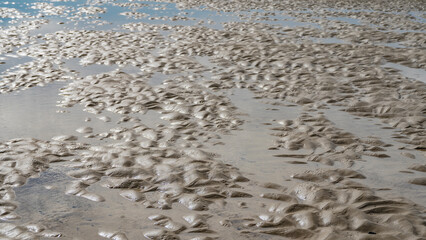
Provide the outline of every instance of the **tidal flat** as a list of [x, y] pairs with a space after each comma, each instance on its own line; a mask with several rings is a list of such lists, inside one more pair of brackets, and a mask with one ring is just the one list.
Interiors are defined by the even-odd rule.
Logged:
[[0, 2], [0, 239], [142, 239], [163, 240], [182, 239], [201, 240], [224, 239], [345, 239], [352, 240], [383, 239], [426, 240], [426, 6], [424, 0], [358, 1], [330, 0], [313, 1], [243, 0], [220, 1], [204, 0], [13, 0]]

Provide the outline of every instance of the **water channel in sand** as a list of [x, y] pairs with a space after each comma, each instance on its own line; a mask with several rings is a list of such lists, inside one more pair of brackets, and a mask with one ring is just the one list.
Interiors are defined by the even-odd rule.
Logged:
[[[381, 214], [410, 215], [413, 226], [413, 234], [420, 238], [425, 231], [415, 223], [425, 218], [426, 193], [424, 184], [412, 184], [412, 179], [425, 179], [424, 171], [409, 170], [414, 166], [425, 166], [424, 139], [422, 135], [426, 120], [413, 120], [408, 128], [389, 127], [386, 119], [399, 115], [381, 116], [377, 113], [363, 116], [348, 110], [358, 101], [366, 101], [362, 95], [377, 92], [392, 84], [377, 85], [377, 90], [359, 84], [358, 79], [338, 87], [342, 98], [325, 103], [309, 93], [297, 93], [305, 84], [315, 90], [321, 81], [312, 84], [303, 77], [309, 73], [299, 70], [305, 68], [311, 71], [328, 72], [331, 79], [341, 73], [350, 79], [354, 67], [322, 65], [328, 70], [321, 71], [309, 62], [297, 62], [298, 52], [290, 62], [278, 65], [290, 78], [294, 71], [297, 77], [290, 79], [277, 73], [275, 78], [267, 69], [276, 66], [274, 62], [255, 62], [258, 55], [284, 46], [275, 44], [302, 44], [313, 47], [318, 60], [324, 52], [332, 53], [340, 47], [356, 45], [369, 48], [417, 48], [422, 44], [408, 38], [406, 46], [399, 35], [392, 43], [388, 38], [354, 43], [350, 33], [341, 37], [337, 34], [316, 34], [324, 28], [354, 29], [374, 26], [352, 16], [356, 12], [335, 10], [332, 16], [310, 17], [311, 11], [271, 11], [265, 10], [217, 11], [203, 6], [199, 8], [173, 3], [142, 1], [25, 1], [0, 3], [0, 9], [13, 8], [23, 13], [23, 18], [0, 17], [0, 30], [19, 25], [23, 20], [46, 19], [50, 21], [28, 32], [21, 46], [14, 46], [11, 51], [0, 52], [0, 71], [4, 76], [15, 71], [14, 66], [31, 62], [38, 62], [43, 58], [60, 61], [70, 80], [49, 82], [25, 89], [13, 89], [8, 84], [0, 85], [0, 89], [12, 89], [0, 94], [0, 143], [17, 138], [33, 138], [48, 142], [55, 136], [77, 136], [81, 148], [61, 143], [57, 145], [74, 152], [60, 156], [62, 161], [49, 163], [43, 168], [25, 176], [26, 184], [8, 186], [6, 179], [1, 190], [14, 188], [17, 219], [8, 218], [9, 210], [4, 210], [2, 222], [25, 226], [29, 223], [37, 223], [52, 231], [61, 233], [64, 239], [140, 239], [144, 236], [149, 239], [171, 239], [176, 236], [186, 239], [202, 236], [196, 239], [249, 239], [316, 238], [325, 234], [322, 228], [331, 227], [317, 219], [325, 217], [309, 208], [329, 211], [320, 200], [336, 193], [335, 203], [365, 190], [369, 201], [397, 199], [380, 209], [366, 209], [368, 222], [379, 213], [380, 226], [354, 223], [340, 229], [357, 232], [346, 239], [356, 239], [357, 234], [385, 233], [390, 225]], [[85, 46], [89, 53], [73, 56], [64, 48], [50, 56], [27, 57], [21, 50], [52, 40], [57, 32], [80, 31], [131, 34], [139, 32], [122, 25], [140, 23], [159, 26], [152, 37], [147, 36], [147, 45], [138, 43], [125, 54], [144, 50], [146, 55], [115, 60], [112, 64], [90, 63], [91, 51], [101, 47], [116, 49], [115, 56], [121, 53], [121, 46], [103, 44], [97, 45], [96, 38], [80, 40], [82, 45], [92, 40], [93, 47]], [[129, 201], [122, 195], [128, 187], [110, 190], [114, 168], [137, 168], [139, 164], [156, 174], [142, 181], [152, 181], [154, 185], [144, 187], [145, 201]], [[350, 141], [346, 137], [333, 149], [286, 148], [290, 133], [321, 126], [331, 130], [332, 140], [350, 132]], [[416, 68], [397, 63], [382, 60], [373, 76], [386, 75], [391, 81], [393, 77], [405, 85], [394, 89], [400, 95], [417, 88], [407, 84], [422, 84], [426, 82], [424, 64]], [[111, 169], [89, 162], [107, 149], [125, 158], [140, 151], [146, 156], [155, 153], [149, 161], [132, 165], [127, 162], [111, 163]], [[217, 186], [212, 177], [203, 186], [198, 179], [211, 174], [210, 166], [200, 165], [195, 174], [188, 165], [207, 164], [220, 165], [229, 176]], [[279, 212], [275, 199], [263, 197], [268, 190], [292, 196], [291, 203], [300, 202], [302, 214], [288, 206]], [[355, 156], [351, 163], [336, 161], [329, 165], [311, 158], [314, 153], [320, 156], [335, 152]], [[122, 87], [104, 101], [106, 90], [89, 88], [111, 77], [128, 81], [128, 86], [115, 82], [111, 88]], [[147, 110], [116, 113], [128, 96], [142, 94], [129, 102], [146, 101]], [[331, 175], [323, 181], [321, 172], [347, 168], [360, 174], [362, 178]], [[203, 32], [213, 30], [211, 41], [217, 41], [219, 48], [208, 54], [201, 41]], [[317, 184], [311, 190], [312, 194], [321, 193], [309, 202], [300, 197], [305, 182]], [[200, 224], [192, 224], [186, 217], [201, 201], [209, 207], [197, 210]], [[21, 163], [7, 164], [8, 156], [3, 157], [2, 174], [6, 176]], [[307, 140], [323, 137], [319, 130], [308, 134], [296, 144], [307, 144]], [[195, 148], [210, 153], [215, 157], [198, 158], [199, 152], [187, 153], [185, 149]], [[21, 239], [6, 229], [9, 225], [0, 225], [0, 236]], [[290, 223], [261, 214], [285, 213]], [[238, 57], [226, 54], [240, 47], [238, 41], [256, 48], [236, 50]], [[70, 186], [79, 180], [86, 185], [70, 195]], [[182, 56], [182, 62], [168, 67], [169, 50], [172, 58]], [[19, 231], [34, 234], [43, 239], [48, 237], [23, 226]], [[229, 41], [231, 34], [247, 34], [252, 32], [256, 34]], [[358, 90], [354, 102], [346, 103], [352, 93], [348, 86]], [[176, 140], [162, 142], [167, 133], [174, 131]], [[202, 200], [185, 200], [186, 194], [198, 194]], [[142, 180], [142, 173], [130, 176], [123, 173], [126, 179]], [[294, 82], [284, 90], [278, 86], [286, 79]], [[119, 43], [126, 44], [140, 37], [130, 35]], [[288, 97], [269, 97], [280, 91], [288, 91]], [[12, 145], [0, 148], [1, 154], [14, 150]], [[152, 222], [148, 217], [156, 214], [167, 215]], [[189, 162], [187, 166], [174, 163], [170, 158]], [[82, 170], [91, 170], [91, 175], [71, 174]], [[345, 206], [365, 208], [357, 203], [344, 202]], [[93, 114], [103, 103], [112, 105]], [[265, 225], [279, 230], [269, 232], [261, 228]], [[328, 121], [312, 120], [315, 116], [325, 116]], [[357, 152], [361, 147], [368, 149], [370, 155]], [[406, 203], [415, 205], [416, 211], [404, 207]], [[309, 171], [314, 172], [314, 177], [301, 177]], [[185, 34], [181, 33], [193, 27], [201, 28]], [[149, 27], [142, 25], [143, 32], [149, 35]], [[16, 80], [24, 79], [30, 73], [23, 73]], [[67, 97], [71, 99], [66, 108], [62, 107]], [[416, 14], [417, 22], [424, 22], [424, 18]], [[247, 28], [238, 29], [239, 24], [250, 24]], [[78, 130], [83, 126], [92, 130], [86, 132]], [[243, 176], [235, 177], [236, 167]], [[194, 47], [188, 54], [184, 53], [187, 47]], [[263, 188], [265, 181], [271, 186], [282, 186]], [[325, 91], [331, 89], [328, 85], [320, 87]], [[76, 44], [68, 47], [81, 51]], [[352, 178], [363, 186], [353, 185]], [[380, 158], [370, 152], [383, 153]], [[134, 142], [143, 147], [135, 150]], [[326, 51], [318, 50], [318, 46], [326, 47]], [[180, 114], [168, 116], [173, 110]], [[354, 142], [359, 144], [358, 148], [351, 147]], [[109, 157], [104, 154], [100, 163]], [[189, 184], [187, 178], [196, 178]], [[102, 201], [93, 201], [98, 195]], [[279, 90], [267, 92], [277, 86]], [[370, 142], [383, 142], [379, 146]], [[413, 141], [408, 144], [400, 139]], [[370, 77], [369, 72], [361, 77]], [[169, 154], [169, 150], [180, 154]], [[178, 166], [171, 170], [167, 166]], [[44, 75], [36, 73], [36, 78]]]

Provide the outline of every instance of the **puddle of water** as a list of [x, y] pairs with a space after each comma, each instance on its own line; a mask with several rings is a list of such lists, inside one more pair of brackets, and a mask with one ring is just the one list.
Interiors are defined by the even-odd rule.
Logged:
[[118, 65], [111, 65], [93, 64], [85, 66], [80, 65], [80, 59], [75, 58], [73, 59], [68, 59], [64, 61], [64, 67], [68, 68], [69, 69], [78, 73], [80, 77], [85, 77], [90, 75], [94, 75], [106, 72], [110, 72], [115, 70], [119, 68]]
[[73, 25], [69, 23], [65, 23], [67, 22], [65, 19], [61, 18], [50, 18], [48, 23], [46, 24], [41, 25], [40, 28], [33, 30], [29, 33], [33, 36], [40, 34], [43, 35], [50, 33], [54, 33], [58, 31], [65, 30], [69, 30], [73, 28]]
[[347, 17], [328, 17], [328, 19], [333, 20], [340, 21], [355, 25], [363, 25], [361, 21], [358, 19]]
[[[216, 145], [207, 149], [222, 154], [221, 159], [230, 163], [249, 175], [251, 179], [263, 182], [268, 175], [267, 181], [282, 184], [296, 172], [321, 168], [325, 169], [331, 166], [309, 161], [305, 164], [290, 164], [286, 161], [301, 160], [290, 158], [279, 158], [272, 156], [278, 154], [304, 154], [304, 152], [289, 151], [284, 149], [277, 150], [266, 150], [274, 145], [270, 127], [277, 127], [273, 120], [292, 119], [299, 117], [302, 112], [301, 107], [289, 107], [266, 104], [254, 99], [252, 94], [246, 89], [235, 89], [229, 97], [242, 113], [247, 115], [243, 117], [246, 121], [241, 130], [222, 137], [223, 145]], [[382, 196], [390, 197], [401, 196], [422, 205], [426, 204], [426, 193], [420, 190], [424, 187], [408, 183], [409, 179], [423, 176], [420, 172], [409, 174], [398, 172], [416, 163], [424, 164], [424, 157], [421, 153], [413, 151], [408, 152], [415, 155], [417, 159], [409, 159], [401, 155], [400, 147], [405, 145], [394, 141], [391, 135], [396, 132], [391, 129], [382, 129], [387, 125], [381, 123], [379, 119], [358, 118], [346, 112], [341, 111], [336, 107], [320, 110], [334, 123], [336, 127], [354, 133], [358, 138], [365, 139], [371, 137], [376, 137], [392, 146], [385, 149], [390, 158], [378, 158], [363, 156], [363, 161], [356, 161], [352, 168], [368, 177], [361, 183], [378, 188], [389, 188], [389, 191], [379, 192]], [[331, 168], [340, 167], [338, 162]], [[265, 125], [265, 123], [273, 123], [273, 125]]]
[[[79, 135], [75, 130], [80, 127], [85, 126], [90, 126], [99, 131], [105, 131], [115, 126], [96, 119], [95, 115], [83, 111], [82, 106], [76, 106], [65, 111], [67, 112], [59, 112], [65, 110], [56, 106], [56, 103], [61, 100], [61, 96], [58, 95], [59, 89], [68, 84], [64, 82], [55, 82], [42, 87], [36, 87], [15, 93], [5, 94], [0, 94], [0, 124], [2, 127], [0, 131], [0, 141], [4, 141], [15, 138], [20, 138], [31, 137], [43, 140], [50, 140], [52, 137], [65, 134], [72, 135]], [[79, 139], [83, 142], [93, 143], [94, 140], [84, 139], [81, 134]], [[117, 121], [118, 117], [107, 113], [108, 117], [113, 117], [112, 119]], [[92, 122], [84, 122], [87, 117], [93, 118]]]
[[[298, 170], [304, 170], [313, 167], [318, 167], [317, 163], [312, 163], [301, 165], [286, 164], [285, 161], [295, 159], [286, 159], [273, 157], [274, 154], [282, 154], [286, 150], [272, 151], [267, 149], [274, 145], [273, 139], [270, 134], [272, 133], [271, 126], [264, 123], [272, 123], [272, 120], [293, 119], [298, 117], [301, 112], [301, 107], [295, 107], [275, 106], [263, 103], [253, 98], [253, 94], [248, 89], [234, 89], [229, 97], [233, 103], [240, 111], [245, 122], [241, 130], [235, 131], [228, 135], [223, 136], [221, 140], [225, 144], [213, 146], [209, 149], [222, 155], [223, 160], [239, 168], [242, 171], [250, 174], [252, 179], [262, 182], [266, 181], [264, 176], [268, 176], [267, 181], [281, 184], [287, 179], [289, 179], [291, 174]], [[269, 108], [274, 110], [265, 110]]]
[[[14, 93], [6, 94], [0, 94], [0, 126], [2, 126], [0, 132], [0, 142], [15, 138], [26, 137], [32, 137], [43, 140], [50, 140], [52, 137], [65, 134], [78, 136], [81, 142], [94, 144], [99, 144], [99, 140], [82, 137], [86, 134], [79, 134], [75, 130], [83, 126], [92, 127], [95, 133], [101, 133], [117, 126], [116, 123], [124, 116], [106, 111], [99, 115], [97, 115], [83, 111], [83, 107], [79, 105], [69, 108], [64, 109], [56, 106], [57, 102], [63, 99], [58, 94], [60, 88], [65, 86], [68, 82], [55, 82], [42, 87], [36, 87], [26, 90]], [[138, 118], [147, 126], [152, 127], [161, 122], [159, 113], [153, 111], [149, 111], [145, 114], [131, 114], [128, 116]], [[105, 122], [96, 118], [101, 115], [109, 117], [111, 121]], [[119, 124], [123, 127], [129, 127], [134, 124], [131, 122]], [[106, 144], [114, 140], [104, 139], [101, 144]], [[84, 121], [88, 118], [92, 120], [89, 122]]]
[[341, 39], [335, 38], [317, 38], [311, 37], [308, 39], [310, 39], [316, 43], [327, 44], [349, 44], [349, 43]]
[[294, 20], [295, 21], [289, 20], [278, 20], [276, 21], [256, 21], [258, 22], [267, 24], [271, 25], [275, 25], [292, 28], [301, 27], [305, 27], [318, 28], [318, 29], [322, 27], [319, 24], [306, 22], [302, 22]]
[[42, 139], [49, 139], [54, 136], [63, 134], [77, 128], [82, 124], [85, 117], [85, 113], [76, 111], [76, 114], [60, 113], [56, 112], [60, 109], [56, 106], [56, 102], [61, 99], [57, 94], [59, 90], [66, 83], [53, 83], [43, 87], [36, 87], [20, 92], [0, 95], [0, 123], [1, 127], [0, 141], [4, 141], [12, 138], [25, 137], [29, 136]]
[[[31, 222], [37, 219], [36, 223], [43, 225], [52, 230], [60, 232], [64, 235], [60, 239], [105, 239], [98, 235], [99, 228], [125, 232], [129, 239], [140, 239], [149, 224], [147, 217], [150, 214], [154, 214], [155, 210], [145, 208], [139, 204], [128, 201], [119, 195], [119, 190], [114, 191], [106, 190], [99, 186], [92, 186], [89, 190], [95, 193], [101, 194], [106, 198], [105, 202], [98, 203], [79, 197], [65, 194], [66, 185], [71, 183], [72, 179], [65, 174], [64, 166], [55, 166], [47, 171], [42, 173], [39, 178], [30, 179], [26, 185], [15, 189], [17, 200], [20, 204], [16, 212], [22, 218], [17, 223], [26, 223]], [[45, 189], [47, 185], [50, 189]]]
[[414, 79], [420, 81], [424, 83], [426, 83], [426, 71], [422, 69], [414, 68], [407, 67], [399, 64], [393, 63], [389, 63], [389, 62], [385, 64], [384, 63], [383, 67], [388, 67], [393, 68], [399, 70], [402, 75], [408, 78]]
[[389, 125], [382, 123], [379, 119], [367, 118], [358, 118], [346, 112], [341, 111], [336, 107], [331, 107], [328, 109], [321, 110], [326, 114], [327, 118], [335, 124], [337, 128], [348, 130], [356, 136], [362, 139], [373, 137], [379, 139], [387, 144], [393, 145], [385, 148], [387, 150], [384, 153], [390, 156], [389, 158], [379, 158], [363, 156], [364, 162], [360, 161], [355, 162], [353, 169], [359, 171], [367, 177], [362, 182], [369, 186], [373, 186], [376, 188], [388, 188], [391, 190], [381, 193], [386, 197], [398, 196], [402, 196], [415, 202], [422, 205], [426, 205], [426, 192], [422, 191], [423, 187], [418, 185], [410, 184], [409, 179], [422, 176], [424, 174], [414, 171], [413, 175], [399, 172], [401, 170], [405, 170], [413, 164], [423, 164], [425, 160], [424, 156], [419, 151], [408, 151], [417, 157], [414, 159], [410, 159], [401, 155], [400, 147], [406, 146], [403, 144], [395, 141], [392, 135], [396, 133], [396, 130], [390, 129], [383, 129]]
[[[11, 55], [0, 55], [0, 62], [2, 62], [5, 64], [0, 64], [0, 75], [1, 75], [2, 74], [8, 69], [20, 64], [24, 64], [29, 62], [33, 59], [29, 57], [16, 56], [12, 57], [9, 56]], [[2, 80], [0, 76], [0, 81]]]
[[417, 21], [421, 23], [426, 23], [426, 18], [424, 18], [425, 14], [424, 16], [424, 12], [421, 12], [413, 11], [408, 13], [416, 19], [416, 21]]
[[407, 48], [407, 46], [403, 45], [400, 43], [381, 43], [377, 45], [379, 45], [386, 46], [394, 48]]

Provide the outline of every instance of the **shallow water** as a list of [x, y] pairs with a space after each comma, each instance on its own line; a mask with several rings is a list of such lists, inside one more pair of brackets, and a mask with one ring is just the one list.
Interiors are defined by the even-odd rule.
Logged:
[[[236, 105], [246, 121], [241, 130], [239, 130], [229, 135], [224, 136], [222, 140], [224, 144], [211, 147], [217, 152], [222, 155], [222, 158], [238, 167], [243, 171], [253, 175], [253, 178], [261, 182], [268, 175], [268, 181], [274, 182], [278, 184], [288, 179], [296, 166], [288, 165], [280, 158], [273, 157], [273, 155], [282, 153], [282, 151], [277, 151], [265, 150], [272, 146], [273, 142], [270, 136], [270, 132], [271, 125], [266, 124], [273, 124], [273, 120], [291, 119], [296, 118], [301, 111], [300, 107], [293, 107], [275, 106], [257, 101], [249, 91], [245, 89], [237, 89], [232, 92], [230, 97], [234, 104]], [[302, 166], [302, 169], [308, 169], [308, 166]], [[228, 149], [234, 149], [231, 153]]]
[[426, 83], [426, 71], [422, 69], [414, 68], [407, 67], [399, 64], [393, 63], [387, 63], [382, 66], [392, 68], [399, 70], [401, 74], [408, 78], [412, 79]]
[[[13, 150], [13, 138], [36, 138], [53, 145], [61, 161], [51, 163], [26, 175], [22, 186], [13, 186], [18, 206], [14, 212], [21, 218], [9, 222], [18, 225], [38, 223], [50, 230], [60, 232], [64, 239], [102, 239], [103, 230], [124, 233], [128, 239], [138, 239], [151, 230], [167, 228], [168, 233], [187, 239], [198, 236], [225, 239], [282, 239], [287, 233], [264, 233], [260, 223], [254, 224], [265, 214], [284, 214], [268, 207], [284, 203], [262, 197], [267, 191], [297, 197], [297, 203], [304, 203], [297, 189], [304, 184], [315, 184], [312, 194], [321, 187], [325, 191], [356, 195], [359, 188], [386, 200], [404, 198], [420, 209], [426, 205], [424, 185], [409, 183], [415, 178], [424, 178], [424, 172], [408, 169], [425, 163], [423, 135], [425, 121], [416, 112], [421, 106], [421, 93], [416, 95], [426, 81], [420, 40], [412, 40], [417, 44], [406, 48], [403, 41], [388, 42], [385, 35], [370, 43], [365, 35], [361, 42], [350, 34], [360, 26], [367, 26], [362, 18], [354, 18], [354, 13], [380, 13], [373, 10], [341, 10], [324, 8], [328, 11], [341, 14], [350, 13], [347, 17], [324, 16], [312, 10], [287, 12], [262, 10], [216, 11], [206, 6], [185, 8], [179, 3], [140, 1], [42, 1], [57, 6], [67, 6], [63, 13], [51, 16], [42, 9], [34, 9], [39, 3], [26, 0], [14, 4], [3, 2], [0, 7], [13, 7], [26, 14], [24, 19], [0, 18], [2, 27], [17, 26], [27, 17], [49, 19], [47, 23], [25, 34], [39, 37], [35, 41], [0, 55], [0, 74], [15, 72], [14, 66], [44, 59], [55, 61], [52, 70], [65, 70], [74, 77], [67, 81], [56, 81], [25, 89], [16, 88], [0, 94], [0, 142], [11, 143], [9, 147], [1, 145], [0, 154]], [[203, 214], [205, 229], [194, 230], [183, 218], [194, 211], [173, 194], [183, 188], [183, 195], [203, 190], [196, 181], [187, 184], [187, 178], [210, 173], [209, 165], [200, 165], [194, 174], [190, 168], [194, 164], [219, 164], [223, 171], [241, 171], [243, 181], [222, 180], [218, 197], [208, 200], [208, 208], [195, 212]], [[139, 168], [156, 173], [143, 181], [156, 181], [152, 189], [136, 188], [153, 200], [132, 202], [119, 195], [122, 190], [104, 187], [115, 173], [105, 172], [119, 168], [138, 168], [125, 160], [138, 153], [153, 157]], [[384, 100], [390, 94], [396, 100], [393, 90], [409, 99], [411, 90], [414, 97], [403, 104], [419, 105], [413, 112], [418, 119], [405, 120], [404, 105], [393, 112], [392, 104], [370, 110], [377, 115], [346, 111], [352, 103], [362, 100], [361, 111], [379, 92]], [[419, 49], [419, 55], [400, 64], [390, 63], [379, 65], [372, 61], [368, 51], [382, 45], [395, 49]], [[355, 159], [352, 165], [333, 159], [330, 164], [310, 159], [314, 154], [332, 157], [344, 148], [352, 155], [351, 143], [373, 150]], [[320, 138], [327, 128], [331, 137], [344, 142], [334, 149], [321, 147], [294, 149], [284, 141], [308, 145], [306, 140]], [[313, 232], [291, 237], [316, 239], [324, 226], [313, 221], [313, 227], [286, 208], [286, 216], [297, 224], [294, 228]], [[52, 55], [32, 57], [15, 55], [21, 49], [55, 41], [61, 43]], [[69, 38], [73, 46], [54, 37], [71, 30], [86, 31], [82, 35], [114, 32], [121, 33], [105, 40], [101, 34], [87, 40]], [[80, 60], [88, 55], [100, 56], [108, 49], [116, 50], [112, 55], [118, 59], [109, 66], [97, 62], [82, 66]], [[384, 207], [393, 217], [407, 215], [421, 219], [425, 210], [412, 210], [404, 205], [396, 210]], [[81, 193], [65, 194], [69, 185], [75, 181], [88, 182], [84, 190], [97, 195], [91, 198]], [[331, 171], [346, 169], [362, 174], [365, 178], [341, 176], [335, 181], [336, 174], [324, 177], [320, 171]], [[102, 176], [92, 183], [91, 175], [80, 178], [68, 176], [70, 171], [91, 170]], [[143, 36], [122, 28], [125, 23], [146, 23]], [[26, 170], [9, 170], [23, 164], [10, 163], [7, 155], [0, 168], [6, 175]], [[336, 21], [343, 22], [341, 36], [332, 31], [321, 32], [323, 27]], [[381, 73], [402, 83], [401, 89], [388, 83], [379, 86], [375, 78], [382, 79]], [[168, 224], [147, 220], [152, 214], [164, 214], [174, 222]], [[78, 146], [63, 142], [51, 139], [60, 135], [77, 137]], [[79, 7], [104, 7], [107, 12], [82, 13]], [[29, 156], [39, 150], [29, 146], [29, 150], [17, 148], [17, 154], [24, 152]], [[352, 63], [342, 63], [353, 56], [358, 57], [360, 68]], [[319, 209], [324, 206], [314, 198], [308, 207]], [[421, 13], [409, 12], [420, 23], [425, 23]], [[373, 212], [372, 216], [388, 227], [382, 215]], [[159, 209], [162, 200], [169, 201], [171, 209]], [[65, 52], [66, 48], [75, 48], [81, 58]], [[310, 120], [308, 116], [325, 116], [328, 121]], [[103, 80], [121, 79], [104, 88]], [[315, 173], [313, 179], [297, 177], [310, 172]], [[364, 185], [351, 188], [348, 179]], [[388, 68], [400, 70], [392, 75], [383, 71]], [[124, 179], [143, 178], [145, 173], [130, 177], [125, 175]], [[207, 42], [203, 32], [209, 30], [212, 38]], [[371, 139], [383, 142], [379, 147], [369, 143]], [[267, 182], [281, 185], [270, 188], [262, 187]], [[353, 203], [345, 203], [344, 207], [363, 208]], [[226, 31], [225, 23], [235, 27], [236, 31]], [[330, 85], [321, 82], [344, 77]], [[391, 58], [392, 51], [376, 53]], [[369, 70], [363, 60], [377, 65]], [[69, 107], [59, 107], [67, 96]], [[205, 152], [186, 153], [188, 149], [200, 149]], [[63, 146], [73, 153], [62, 156]], [[224, 195], [238, 189], [237, 197]], [[146, 36], [144, 45], [134, 40]], [[339, 139], [340, 135], [349, 134], [351, 139]], [[15, 80], [25, 79], [28, 73], [19, 75]], [[386, 157], [373, 157], [376, 150]], [[131, 46], [122, 60], [119, 55]], [[103, 107], [99, 114], [93, 114], [97, 107]], [[309, 51], [313, 44], [315, 48], [307, 56], [304, 50]], [[110, 155], [97, 156], [108, 149]], [[125, 11], [140, 15], [124, 16]], [[101, 166], [112, 161], [110, 169]], [[105, 201], [96, 202], [98, 194]], [[313, 131], [317, 126], [324, 126], [322, 130]], [[370, 86], [359, 80], [372, 81]], [[118, 6], [122, 3], [141, 5]], [[390, 127], [382, 119], [398, 127]], [[170, 132], [175, 135], [164, 141]], [[173, 27], [162, 29], [159, 24]], [[116, 36], [120, 41], [110, 43]], [[321, 24], [309, 20], [323, 20]], [[44, 74], [36, 72], [36, 79]], [[185, 228], [172, 230], [177, 225]], [[180, 56], [181, 62], [172, 62]], [[116, 106], [123, 107], [119, 114]], [[392, 116], [399, 121], [395, 125]], [[139, 103], [145, 106], [134, 108]], [[312, 132], [303, 132], [311, 127]]]
[[[424, 156], [417, 151], [407, 150], [406, 151], [416, 156], [416, 159], [411, 159], [401, 155], [401, 148], [405, 145], [395, 141], [394, 135], [397, 131], [386, 128], [386, 124], [377, 119], [355, 118], [346, 112], [340, 111], [336, 108], [332, 108], [323, 110], [329, 118], [338, 128], [345, 129], [356, 129], [355, 135], [360, 138], [379, 138], [384, 142], [393, 145], [386, 148], [386, 153], [391, 157], [387, 158], [380, 158], [366, 157], [366, 161], [357, 161], [353, 168], [365, 174], [368, 177], [363, 181], [370, 186], [374, 186], [378, 189], [383, 188], [390, 188], [380, 193], [386, 196], [391, 196], [400, 195], [404, 197], [410, 196], [409, 199], [422, 205], [426, 204], [425, 203], [426, 196], [422, 186], [418, 186], [408, 183], [408, 178], [422, 176], [421, 172], [414, 172], [409, 174], [400, 172], [400, 170], [405, 169], [414, 164], [422, 164], [424, 161]], [[386, 165], [386, 169], [381, 167]]]

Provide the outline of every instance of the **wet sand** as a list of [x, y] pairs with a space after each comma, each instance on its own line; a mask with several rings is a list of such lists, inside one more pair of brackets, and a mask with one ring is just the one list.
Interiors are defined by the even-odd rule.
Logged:
[[11, 239], [209, 239], [426, 239], [426, 164], [426, 99], [425, 4], [421, 1], [326, 1], [202, 1], [184, 0], [156, 1], [115, 1], [55, 0], [41, 1], [0, 2], [0, 223], [0, 239]]

